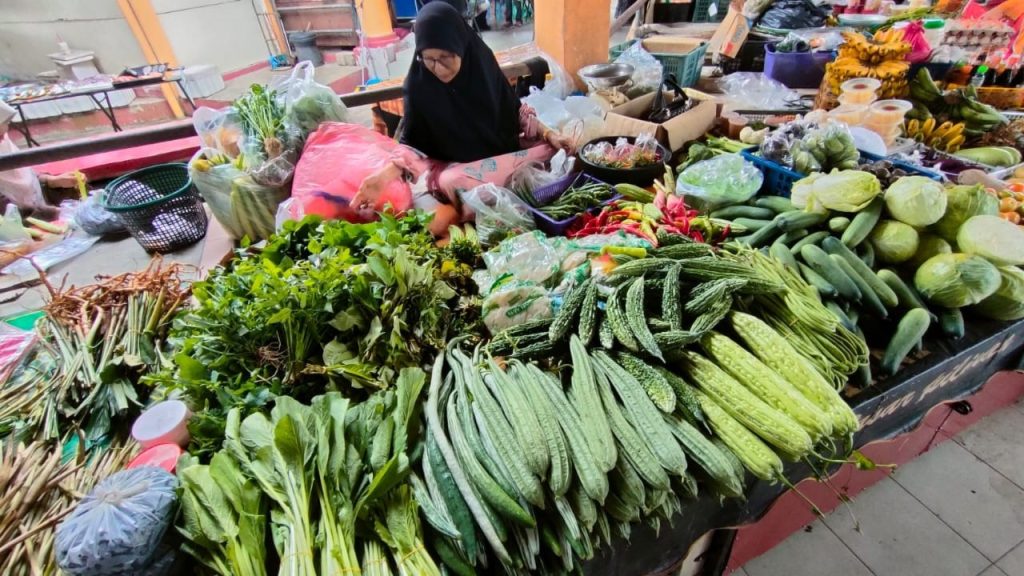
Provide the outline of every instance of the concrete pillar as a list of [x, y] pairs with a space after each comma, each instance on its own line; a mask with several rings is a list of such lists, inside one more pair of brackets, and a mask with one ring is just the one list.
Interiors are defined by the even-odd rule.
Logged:
[[537, 0], [535, 4], [535, 37], [537, 46], [562, 65], [582, 90], [585, 86], [575, 74], [579, 69], [590, 64], [601, 63], [608, 61], [610, 17], [609, 6], [607, 0]]
[[[172, 67], [178, 67], [177, 59], [158, 16], [150, 0], [118, 0], [118, 4], [143, 53], [147, 60], [147, 64], [165, 63]], [[184, 118], [185, 115], [178, 99], [178, 94], [174, 85], [165, 83], [160, 85], [163, 96], [176, 118]]]
[[359, 18], [359, 26], [364, 36], [367, 47], [379, 47], [398, 41], [398, 37], [394, 33], [391, 22], [391, 15], [388, 0], [355, 0]]

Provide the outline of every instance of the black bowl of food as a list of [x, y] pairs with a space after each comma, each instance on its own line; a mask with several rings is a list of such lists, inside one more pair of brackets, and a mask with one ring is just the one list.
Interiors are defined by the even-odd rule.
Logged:
[[578, 155], [583, 165], [583, 171], [597, 179], [611, 184], [626, 183], [644, 187], [651, 186], [656, 179], [664, 175], [665, 165], [670, 157], [669, 151], [655, 141], [643, 138], [640, 143], [636, 137], [613, 136], [594, 139], [581, 147]]

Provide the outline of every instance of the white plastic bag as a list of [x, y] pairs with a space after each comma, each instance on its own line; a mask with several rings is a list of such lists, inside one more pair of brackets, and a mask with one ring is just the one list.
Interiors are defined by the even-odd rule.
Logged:
[[543, 89], [544, 93], [548, 94], [560, 100], [564, 100], [577, 90], [572, 78], [560, 64], [550, 56], [542, 51], [538, 54], [547, 62], [551, 79], [546, 81]]
[[91, 576], [121, 573], [138, 573], [149, 565], [158, 549], [163, 534], [174, 518], [177, 478], [161, 468], [147, 466], [118, 472], [103, 480], [82, 500], [71, 514], [57, 528], [54, 548], [58, 565], [65, 572], [74, 576]]
[[317, 83], [314, 78], [315, 68], [311, 62], [305, 60], [295, 65], [292, 72], [287, 78], [275, 82], [272, 86], [283, 100], [286, 108], [287, 119], [301, 134], [303, 139], [324, 121], [344, 122], [347, 116], [347, 109], [335, 92], [327, 86]]
[[633, 85], [628, 91], [627, 96], [633, 97], [660, 89], [664, 73], [662, 63], [642, 47], [642, 42], [636, 41], [631, 45], [615, 60], [615, 63], [623, 63], [632, 65], [634, 69], [632, 77]]
[[476, 229], [483, 244], [494, 245], [505, 239], [534, 229], [535, 225], [528, 205], [509, 190], [487, 182], [461, 194], [462, 202], [474, 212]]

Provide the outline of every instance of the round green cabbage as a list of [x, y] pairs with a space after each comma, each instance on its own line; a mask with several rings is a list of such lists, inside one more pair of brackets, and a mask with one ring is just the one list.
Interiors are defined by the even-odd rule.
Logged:
[[945, 240], [940, 237], [930, 234], [920, 234], [920, 238], [918, 248], [916, 254], [906, 264], [911, 269], [915, 269], [921, 266], [924, 262], [937, 255], [944, 254], [948, 254], [953, 252], [952, 246]]
[[1013, 265], [1024, 265], [1024, 228], [997, 216], [982, 215], [972, 217], [962, 225], [957, 236], [957, 242], [962, 252], [973, 254], [984, 257], [1000, 266]]
[[1024, 271], [1017, 267], [1000, 267], [1001, 283], [996, 292], [978, 304], [975, 310], [982, 315], [996, 320], [1009, 321], [1018, 320], [1024, 317]]
[[885, 193], [884, 197], [889, 214], [895, 219], [901, 222], [917, 228], [928, 226], [933, 224], [940, 220], [946, 212], [947, 204], [947, 196], [944, 186], [932, 179], [921, 176], [904, 176], [895, 181]]
[[965, 185], [951, 186], [947, 191], [947, 206], [945, 214], [932, 228], [935, 233], [948, 241], [955, 241], [960, 228], [964, 222], [974, 216], [981, 215], [997, 216], [999, 212], [999, 202], [996, 197], [986, 192], [982, 185], [969, 186]]
[[968, 254], [954, 253], [935, 256], [923, 264], [917, 271], [914, 278], [914, 284], [920, 294], [930, 303], [947, 308], [958, 308], [979, 303], [993, 294], [1000, 286], [1001, 280], [999, 269], [986, 259]]
[[914, 256], [918, 249], [919, 243], [919, 235], [914, 228], [904, 223], [892, 220], [883, 220], [877, 224], [868, 239], [875, 251], [876, 256], [881, 262], [893, 264], [905, 262]]

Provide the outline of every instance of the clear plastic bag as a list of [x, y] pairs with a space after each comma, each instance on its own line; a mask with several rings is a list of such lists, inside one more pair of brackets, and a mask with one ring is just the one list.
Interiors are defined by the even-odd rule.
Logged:
[[305, 60], [295, 65], [290, 76], [272, 85], [282, 99], [286, 108], [286, 121], [298, 130], [303, 140], [324, 121], [345, 122], [347, 115], [347, 109], [338, 96], [331, 88], [314, 81], [315, 68], [311, 62]]
[[562, 66], [549, 55], [543, 52], [539, 52], [539, 56], [543, 58], [548, 65], [549, 73], [552, 77], [551, 79], [546, 81], [542, 91], [560, 100], [564, 100], [577, 90], [575, 84], [572, 78]]
[[762, 73], [754, 72], [737, 72], [723, 77], [718, 82], [719, 87], [725, 95], [726, 108], [733, 110], [784, 110], [794, 103], [800, 101], [800, 95], [783, 84], [766, 76]]
[[200, 149], [189, 163], [189, 173], [197, 189], [208, 205], [214, 216], [231, 237], [237, 239], [246, 236], [254, 242], [267, 238], [273, 233], [278, 205], [289, 196], [288, 186], [267, 186], [259, 183], [251, 176], [237, 167], [233, 162], [217, 163], [216, 151], [209, 149]]
[[641, 41], [636, 41], [623, 52], [620, 56], [616, 58], [615, 63], [623, 63], [632, 65], [634, 69], [632, 77], [633, 86], [627, 89], [627, 96], [634, 98], [639, 95], [655, 91], [660, 88], [664, 72], [663, 65], [652, 55], [644, 49]]
[[597, 142], [587, 146], [580, 153], [581, 157], [593, 164], [600, 166], [623, 168], [632, 168], [653, 164], [660, 160], [661, 148], [655, 138], [650, 134], [645, 133], [637, 137], [634, 142], [630, 142], [626, 137], [620, 137], [614, 143], [606, 141]]
[[483, 299], [481, 312], [485, 325], [492, 334], [496, 334], [507, 328], [530, 321], [554, 317], [552, 301], [547, 292], [543, 287], [527, 282], [512, 282], [507, 285], [499, 287]]
[[176, 497], [177, 480], [175, 476], [158, 467], [141, 467], [118, 472], [101, 481], [93, 490], [57, 528], [54, 547], [58, 565], [67, 573], [76, 576], [90, 576], [123, 573], [138, 573], [151, 564], [164, 533], [173, 520]]
[[72, 259], [84, 253], [99, 240], [99, 236], [85, 235], [74, 235], [63, 239], [32, 254], [19, 259], [1, 270], [0, 274], [9, 274], [24, 278], [33, 278], [38, 276], [38, 272], [29, 259], [38, 267], [45, 271], [56, 265]]
[[506, 187], [514, 191], [521, 197], [526, 194], [532, 194], [536, 190], [555, 183], [564, 178], [571, 173], [574, 166], [575, 158], [568, 156], [564, 150], [560, 150], [550, 161], [550, 168], [545, 168], [544, 164], [539, 162], [533, 162], [525, 164], [515, 170], [506, 183]]
[[737, 154], [726, 154], [691, 165], [680, 174], [677, 180], [676, 193], [685, 196], [688, 204], [704, 212], [725, 206], [744, 202], [756, 194], [763, 182], [763, 175], [758, 168]]
[[199, 107], [192, 115], [193, 124], [197, 134], [200, 138], [203, 147], [215, 150], [232, 159], [237, 158], [240, 152], [239, 142], [242, 136], [241, 126], [237, 123], [237, 118], [230, 107], [218, 110], [206, 107]]
[[15, 243], [31, 240], [31, 236], [23, 225], [19, 209], [15, 204], [8, 204], [0, 224], [0, 243]]
[[73, 220], [76, 225], [88, 234], [98, 236], [121, 234], [129, 232], [117, 215], [103, 207], [100, 200], [102, 191], [98, 190], [91, 193], [86, 199], [79, 203], [74, 212]]
[[505, 239], [534, 229], [535, 225], [529, 206], [509, 190], [487, 182], [461, 194], [462, 202], [475, 213], [475, 226], [483, 244], [494, 245]]

